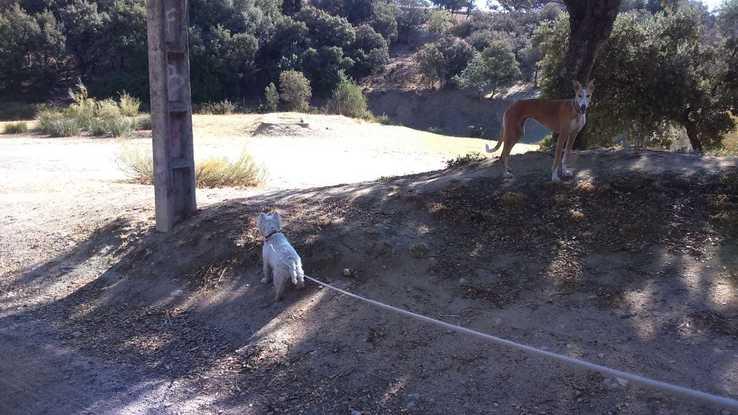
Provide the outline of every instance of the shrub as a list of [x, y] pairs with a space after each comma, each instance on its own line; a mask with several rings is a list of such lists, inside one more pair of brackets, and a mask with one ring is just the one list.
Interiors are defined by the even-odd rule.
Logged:
[[108, 99], [96, 103], [94, 116], [89, 123], [89, 130], [92, 135], [97, 136], [103, 136], [110, 135], [114, 137], [119, 137], [125, 135], [130, 134], [134, 128], [135, 124], [135, 119], [124, 116], [121, 112], [120, 108], [115, 101]]
[[326, 105], [327, 112], [343, 115], [355, 118], [368, 118], [370, 115], [367, 105], [367, 101], [360, 87], [351, 81], [344, 78], [335, 89], [331, 98]]
[[39, 114], [39, 128], [43, 133], [53, 137], [67, 137], [79, 135], [82, 129], [77, 119], [65, 116], [65, 114], [56, 110], [42, 110]]
[[396, 17], [399, 37], [408, 38], [411, 33], [417, 30], [429, 20], [429, 14], [425, 8], [428, 3], [424, 0], [398, 0], [399, 8], [398, 8]]
[[547, 134], [539, 143], [539, 151], [549, 151], [553, 149], [554, 144], [553, 139], [551, 134]]
[[144, 184], [153, 184], [154, 178], [153, 158], [151, 151], [141, 147], [130, 144], [122, 145], [116, 160], [118, 166], [129, 179], [137, 183]]
[[10, 102], [6, 101], [4, 102], [0, 102], [0, 121], [11, 121], [25, 119], [31, 119], [35, 118], [38, 111], [40, 110], [39, 105], [20, 102]]
[[120, 112], [125, 116], [130, 117], [134, 117], [138, 115], [140, 110], [141, 104], [140, 99], [131, 96], [124, 91], [120, 96], [119, 102]]
[[[224, 158], [212, 158], [196, 163], [195, 170], [197, 187], [243, 187], [256, 186], [264, 180], [264, 170], [256, 164], [248, 152], [244, 151], [237, 160], [232, 162]], [[142, 184], [153, 184], [154, 176], [153, 161], [151, 150], [147, 147], [126, 144], [122, 146], [116, 161], [120, 170], [134, 182]]]
[[472, 89], [482, 95], [489, 92], [494, 93], [500, 89], [509, 86], [521, 77], [519, 66], [511, 47], [505, 42], [496, 40], [491, 42], [491, 44], [481, 53], [476, 54], [469, 64], [456, 78], [457, 83], [463, 88]]
[[276, 112], [278, 108], [279, 100], [279, 94], [276, 87], [274, 83], [270, 83], [265, 89], [265, 95], [266, 111], [271, 112]]
[[264, 177], [263, 169], [258, 166], [250, 155], [244, 151], [238, 159], [232, 162], [224, 158], [214, 158], [208, 159], [196, 164], [196, 181], [198, 187], [244, 187], [257, 186], [263, 181]]
[[[733, 108], [725, 95], [732, 83], [724, 81], [731, 67], [726, 60], [735, 55], [714, 44], [712, 30], [704, 23], [709, 20], [697, 8], [686, 6], [654, 14], [638, 11], [620, 13], [615, 21], [607, 46], [598, 56], [592, 71], [596, 76], [596, 85], [591, 110], [587, 117], [587, 127], [577, 139], [577, 146], [596, 145], [611, 145], [620, 134], [630, 128], [637, 128], [640, 136], [649, 138], [648, 145], [662, 137], [662, 127], [676, 122], [686, 129], [692, 147], [697, 151], [718, 147], [724, 134], [735, 126], [728, 112]], [[536, 33], [537, 47], [545, 53], [541, 65], [542, 88], [545, 96], [560, 98], [572, 96], [571, 79], [561, 79], [570, 29], [568, 17], [562, 16], [552, 25], [542, 24]]]
[[307, 111], [312, 93], [309, 80], [301, 73], [293, 70], [289, 70], [281, 73], [279, 82], [280, 98], [285, 104], [285, 108], [289, 111]]
[[372, 2], [372, 16], [369, 22], [370, 26], [384, 38], [388, 44], [392, 43], [398, 39], [398, 24], [396, 16], [398, 9], [396, 5], [390, 2]]
[[226, 115], [234, 113], [236, 110], [236, 105], [228, 100], [223, 100], [218, 102], [211, 102], [202, 104], [198, 113], [205, 114]]
[[462, 156], [458, 156], [452, 159], [446, 160], [446, 168], [456, 168], [465, 166], [486, 160], [486, 158], [483, 154], [476, 152], [472, 152]]
[[80, 81], [76, 86], [77, 90], [69, 89], [69, 96], [73, 99], [74, 103], [69, 106], [64, 112], [65, 118], [75, 119], [80, 128], [85, 130], [90, 128], [97, 109], [97, 104], [94, 98], [89, 97], [87, 88]]
[[22, 134], [27, 132], [28, 131], [28, 127], [26, 122], [19, 122], [15, 123], [12, 123], [5, 125], [4, 130], [4, 134]]
[[135, 118], [135, 125], [136, 123], [135, 129], [138, 130], [152, 130], [152, 119], [150, 114], [144, 114], [146, 115], [141, 115]]
[[437, 41], [426, 45], [420, 50], [416, 56], [416, 61], [419, 67], [420, 72], [426, 80], [432, 83], [440, 81], [442, 86], [448, 81], [463, 71], [474, 56], [474, 49], [464, 40], [451, 36], [445, 36]]
[[435, 10], [430, 13], [428, 20], [428, 31], [436, 33], [446, 33], [454, 26], [455, 22], [453, 14], [448, 11], [444, 10]]

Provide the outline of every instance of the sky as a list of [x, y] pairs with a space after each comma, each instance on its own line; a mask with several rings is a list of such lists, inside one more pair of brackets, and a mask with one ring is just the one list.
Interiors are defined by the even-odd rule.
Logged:
[[[723, 0], [702, 0], [700, 1], [706, 5], [710, 11], [715, 11], [722, 4]], [[488, 8], [487, 7], [487, 0], [475, 0], [475, 2], [479, 8], [484, 9]]]

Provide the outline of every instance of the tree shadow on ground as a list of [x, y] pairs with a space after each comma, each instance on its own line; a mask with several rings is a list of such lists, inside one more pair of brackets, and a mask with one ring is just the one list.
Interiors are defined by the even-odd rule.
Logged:
[[[537, 169], [526, 170], [514, 180], [502, 180], [498, 164], [473, 164], [467, 167], [355, 185], [276, 193], [209, 206], [168, 234], [155, 233], [150, 224], [140, 224], [133, 240], [122, 243], [117, 229], [132, 224], [116, 220], [53, 264], [75, 268], [100, 247], [112, 244], [117, 260], [94, 280], [65, 297], [0, 320], [0, 327], [42, 320], [54, 327], [57, 342], [69, 353], [125, 369], [125, 381], [91, 391], [64, 389], [74, 396], [75, 407], [44, 406], [50, 413], [79, 408], [120, 412], [143, 404], [163, 410], [172, 403], [147, 401], [154, 391], [177, 383], [178, 394], [232, 413], [346, 413], [350, 408], [369, 413], [608, 413], [681, 412], [712, 413], [713, 409], [568, 368], [392, 315], [312, 285], [301, 291], [291, 290], [284, 302], [271, 303], [271, 288], [260, 284], [260, 241], [253, 222], [260, 211], [277, 209], [286, 220], [286, 233], [302, 256], [306, 273], [392, 305], [525, 343], [712, 392], [737, 396], [735, 377], [738, 305], [735, 290], [716, 296], [736, 271], [735, 262], [722, 259], [738, 234], [714, 215], [737, 206], [710, 202], [731, 192], [735, 170], [712, 174], [666, 170], [645, 174], [640, 167], [651, 155], [632, 157], [607, 152], [587, 155], [577, 185], [551, 185]], [[18, 280], [30, 282], [46, 269], [43, 264]], [[21, 394], [13, 404], [22, 409], [33, 396]], [[534, 154], [515, 158], [519, 164], [548, 155]], [[704, 173], [719, 168], [703, 161]], [[618, 167], [606, 171], [617, 158]]]

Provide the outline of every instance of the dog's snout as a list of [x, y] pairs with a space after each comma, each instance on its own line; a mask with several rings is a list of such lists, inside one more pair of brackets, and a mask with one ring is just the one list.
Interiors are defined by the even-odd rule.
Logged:
[[580, 110], [581, 108], [581, 112], [586, 112], [587, 106], [585, 105], [581, 105]]

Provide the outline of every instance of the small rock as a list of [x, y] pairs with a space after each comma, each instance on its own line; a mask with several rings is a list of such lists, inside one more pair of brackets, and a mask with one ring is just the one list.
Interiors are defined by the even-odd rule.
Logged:
[[464, 285], [468, 284], [468, 280], [464, 278], [460, 278], [459, 281], [459, 285]]
[[346, 277], [352, 277], [353, 275], [353, 271], [349, 268], [344, 268], [343, 271], [343, 276]]
[[418, 243], [413, 245], [410, 247], [410, 254], [415, 258], [422, 258], [428, 255], [428, 254], [430, 250], [428, 246], [426, 244], [422, 243]]

